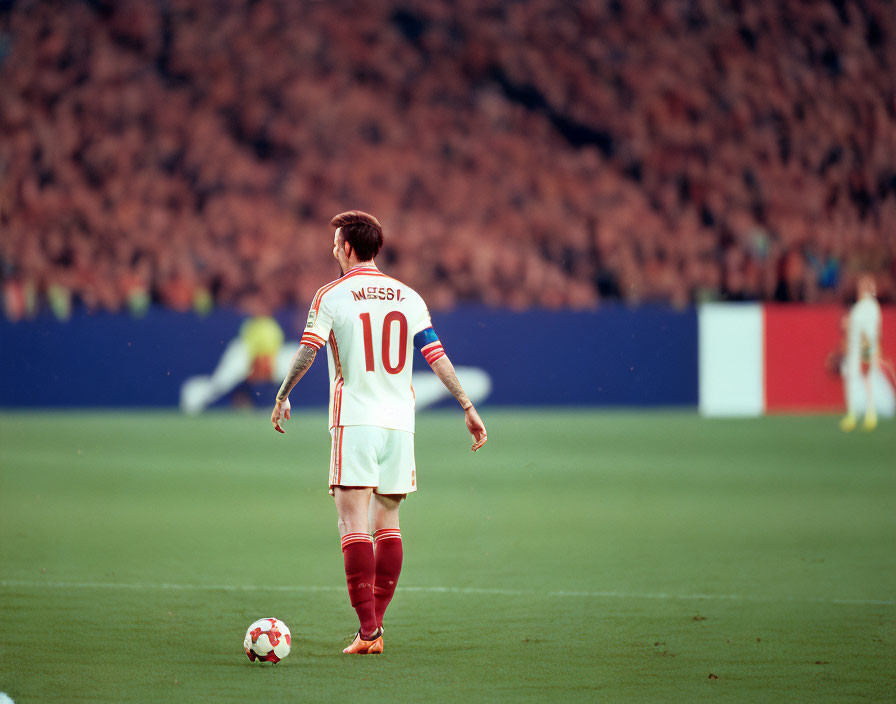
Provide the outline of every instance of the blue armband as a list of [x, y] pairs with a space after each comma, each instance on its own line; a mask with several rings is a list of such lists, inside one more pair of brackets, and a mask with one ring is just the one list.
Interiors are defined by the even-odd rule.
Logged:
[[430, 327], [416, 334], [413, 339], [413, 342], [416, 349], [421, 350], [428, 345], [439, 340], [432, 327]]

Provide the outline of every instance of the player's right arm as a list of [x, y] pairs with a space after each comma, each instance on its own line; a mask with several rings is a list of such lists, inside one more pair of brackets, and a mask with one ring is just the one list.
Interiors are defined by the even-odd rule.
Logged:
[[290, 407], [288, 396], [291, 391], [311, 366], [319, 349], [325, 345], [333, 323], [333, 316], [322, 296], [329, 287], [325, 286], [318, 290], [312, 303], [299, 347], [292, 360], [290, 367], [278, 392], [271, 418], [274, 429], [281, 433], [285, 432], [280, 425], [281, 419], [290, 419]]
[[[458, 379], [453, 365], [447, 356], [432, 327], [431, 325], [416, 333], [414, 337], [414, 345], [420, 350], [424, 357], [440, 380], [460, 404], [465, 413], [465, 423], [473, 439], [471, 450], [475, 452], [487, 442], [487, 434], [486, 429], [473, 404], [464, 391]], [[428, 323], [428, 314], [426, 318]]]
[[288, 395], [312, 364], [316, 356], [317, 348], [302, 343], [293, 357], [289, 370], [277, 394], [271, 420], [275, 430], [281, 433], [285, 432], [280, 425], [280, 419], [290, 420], [290, 407], [288, 399]]

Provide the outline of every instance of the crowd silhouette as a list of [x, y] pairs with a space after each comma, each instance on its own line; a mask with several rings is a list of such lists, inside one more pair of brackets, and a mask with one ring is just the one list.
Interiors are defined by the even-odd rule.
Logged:
[[6, 2], [0, 5], [0, 278], [6, 314], [16, 319], [48, 307], [63, 317], [72, 308], [144, 311], [152, 302], [183, 311], [221, 305], [256, 311], [307, 305], [317, 288], [338, 273], [330, 253], [329, 218], [350, 207], [373, 212], [385, 226], [381, 267], [415, 288], [438, 310], [469, 301], [514, 308], [589, 308], [608, 300], [686, 305], [708, 300], [844, 301], [859, 270], [874, 270], [882, 299], [896, 299], [896, 14], [889, 2], [716, 1], [406, 0], [309, 1], [97, 0], [90, 2]]

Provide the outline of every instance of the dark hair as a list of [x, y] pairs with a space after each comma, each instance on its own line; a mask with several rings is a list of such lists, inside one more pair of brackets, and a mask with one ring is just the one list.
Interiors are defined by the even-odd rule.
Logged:
[[383, 244], [383, 234], [381, 225], [375, 217], [365, 212], [353, 210], [342, 213], [334, 217], [331, 221], [331, 226], [335, 228], [341, 228], [341, 235], [344, 241], [349, 243], [360, 261], [367, 261], [373, 259], [380, 250]]

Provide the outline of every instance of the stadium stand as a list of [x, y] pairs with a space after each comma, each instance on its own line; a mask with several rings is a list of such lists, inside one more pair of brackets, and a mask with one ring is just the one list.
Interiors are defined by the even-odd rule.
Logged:
[[373, 0], [347, 2], [132, 0], [111, 2], [5, 2], [0, 11], [0, 271], [6, 315], [17, 319], [47, 306], [63, 317], [73, 304], [92, 310], [143, 310], [152, 301], [180, 310], [225, 305], [250, 310], [306, 305], [317, 287], [336, 273], [325, 239], [330, 216], [351, 206], [375, 212], [390, 236], [382, 264], [441, 310], [469, 300], [508, 307], [589, 308], [606, 299], [667, 302], [679, 306], [706, 300], [842, 301], [859, 269], [876, 270], [882, 300], [896, 299], [896, 20], [889, 2], [591, 1]]

